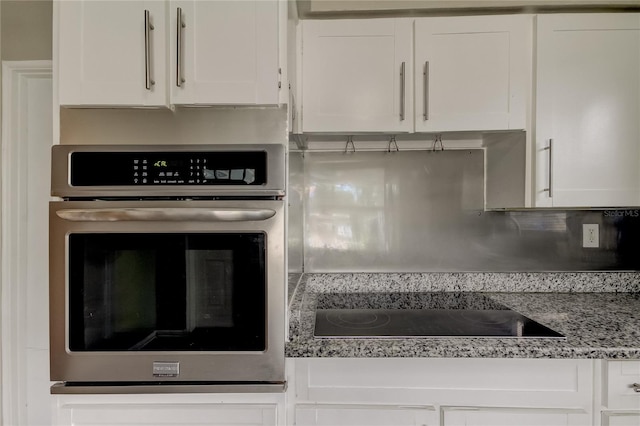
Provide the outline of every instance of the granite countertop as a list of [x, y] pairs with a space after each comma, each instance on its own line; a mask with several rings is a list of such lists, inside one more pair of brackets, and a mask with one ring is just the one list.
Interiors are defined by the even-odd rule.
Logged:
[[[290, 341], [286, 343], [285, 353], [287, 357], [421, 357], [560, 358], [640, 359], [640, 273], [604, 272], [600, 273], [497, 273], [363, 274], [310, 274], [296, 275], [290, 278], [289, 309]], [[535, 338], [393, 338], [374, 339], [356, 338], [322, 339], [314, 338], [315, 310], [329, 292], [334, 300], [339, 300], [341, 293], [350, 298], [354, 293], [383, 294], [387, 292], [426, 292], [430, 291], [459, 292], [477, 292], [565, 335], [567, 340]]]

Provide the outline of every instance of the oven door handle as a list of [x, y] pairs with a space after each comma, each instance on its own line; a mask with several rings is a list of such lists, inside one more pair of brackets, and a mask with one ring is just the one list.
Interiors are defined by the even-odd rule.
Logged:
[[262, 209], [206, 208], [107, 208], [103, 209], [65, 209], [56, 211], [57, 216], [65, 220], [77, 222], [157, 221], [175, 222], [179, 221], [202, 222], [238, 222], [267, 220], [275, 215], [277, 211], [270, 209]]

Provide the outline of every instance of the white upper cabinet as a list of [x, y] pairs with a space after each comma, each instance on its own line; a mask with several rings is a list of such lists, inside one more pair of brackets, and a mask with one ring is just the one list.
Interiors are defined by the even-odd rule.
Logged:
[[527, 15], [503, 16], [442, 17], [415, 19], [415, 64], [416, 90], [415, 131], [422, 132], [463, 131], [525, 129], [528, 85], [531, 63], [531, 51], [532, 17]]
[[528, 15], [504, 16], [441, 17], [412, 19], [384, 19], [304, 21], [302, 48], [302, 114], [303, 132], [427, 132], [525, 129], [532, 60], [532, 16]]
[[65, 105], [146, 106], [162, 106], [167, 104], [166, 87], [166, 24], [165, 3], [157, 1], [61, 1], [56, 3], [58, 10], [58, 65], [59, 103]]
[[171, 49], [171, 101], [175, 104], [277, 104], [279, 94], [278, 81], [278, 2], [273, 0], [263, 1], [190, 1], [170, 1]]
[[413, 72], [412, 49], [412, 21], [407, 19], [362, 19], [358, 20], [343, 20], [303, 21], [302, 74], [302, 124], [304, 132], [409, 132], [413, 130]]
[[541, 207], [619, 207], [640, 205], [640, 14], [562, 14], [539, 16], [537, 37], [536, 180], [536, 206]]
[[58, 62], [59, 104], [74, 106], [167, 106], [171, 104], [193, 105], [236, 104], [279, 104], [279, 45], [278, 22], [279, 6], [277, 0], [235, 1], [202, 0], [176, 1], [66, 0], [57, 2], [58, 18], [56, 22]]

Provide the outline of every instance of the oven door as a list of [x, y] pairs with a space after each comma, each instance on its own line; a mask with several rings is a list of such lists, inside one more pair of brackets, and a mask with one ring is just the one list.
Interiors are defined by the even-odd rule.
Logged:
[[64, 201], [50, 203], [50, 288], [51, 380], [88, 383], [95, 382], [284, 382], [284, 302], [285, 298], [284, 201]]

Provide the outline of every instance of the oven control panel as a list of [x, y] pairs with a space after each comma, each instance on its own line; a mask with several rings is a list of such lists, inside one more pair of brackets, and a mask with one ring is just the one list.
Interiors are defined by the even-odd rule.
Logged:
[[112, 186], [197, 185], [236, 185], [262, 185], [266, 184], [267, 166], [266, 152], [258, 151], [243, 151], [237, 152], [225, 151], [223, 152], [72, 152], [70, 160], [70, 185], [75, 186]]

